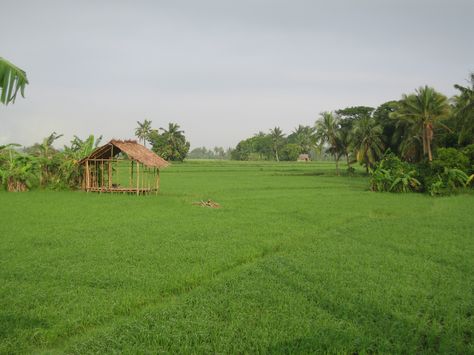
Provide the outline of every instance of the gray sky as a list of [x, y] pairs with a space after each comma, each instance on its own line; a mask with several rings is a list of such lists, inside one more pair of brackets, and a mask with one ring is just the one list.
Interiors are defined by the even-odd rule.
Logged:
[[0, 143], [14, 142], [29, 145], [54, 131], [66, 135], [61, 144], [69, 141], [74, 134], [84, 137], [91, 133], [109, 138], [133, 138], [137, 120], [151, 119], [155, 128], [166, 126], [169, 121], [179, 123], [193, 146], [231, 146], [258, 131], [278, 126], [288, 132], [299, 124], [313, 124], [319, 112], [357, 105], [376, 106], [427, 83], [447, 95], [454, 95], [453, 83], [463, 83], [474, 69], [473, 0], [396, 0], [326, 1], [286, 0], [104, 1], [0, 0], [0, 54], [25, 70], [31, 83], [26, 90], [26, 99], [18, 98], [15, 104], [0, 108]]

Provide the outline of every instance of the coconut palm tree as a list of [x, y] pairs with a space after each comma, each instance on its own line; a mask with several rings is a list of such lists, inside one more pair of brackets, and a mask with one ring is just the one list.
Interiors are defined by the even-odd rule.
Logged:
[[330, 112], [322, 112], [319, 119], [315, 123], [316, 132], [316, 136], [319, 143], [321, 147], [326, 144], [329, 146], [327, 151], [335, 157], [336, 165], [336, 171], [339, 176], [339, 160], [343, 152], [343, 148], [340, 141], [339, 132], [340, 126], [338, 118]]
[[404, 139], [412, 139], [416, 136], [421, 137], [423, 156], [427, 156], [429, 161], [432, 161], [432, 143], [435, 127], [442, 124], [439, 122], [448, 117], [450, 113], [450, 108], [447, 97], [437, 92], [432, 87], [425, 86], [416, 90], [414, 94], [407, 95], [403, 95], [398, 111], [394, 113], [390, 116], [396, 119], [408, 122], [411, 135], [409, 133]]
[[153, 150], [161, 156], [166, 159], [175, 161], [177, 160], [182, 161], [186, 156], [189, 150], [190, 144], [186, 139], [184, 135], [184, 131], [180, 130], [180, 125], [170, 122], [167, 129], [161, 127], [160, 130], [164, 132], [161, 135], [157, 130], [153, 130], [151, 136], [150, 140], [153, 146]]
[[374, 118], [370, 117], [363, 117], [354, 123], [352, 135], [352, 140], [356, 155], [358, 161], [366, 166], [367, 171], [374, 166], [375, 162], [382, 156], [384, 151], [383, 136], [383, 129], [381, 125], [377, 124]]
[[272, 129], [270, 129], [270, 135], [272, 144], [272, 148], [275, 155], [276, 160], [279, 161], [279, 155], [278, 153], [280, 149], [281, 149], [285, 142], [285, 136], [280, 128], [281, 127], [276, 127]]
[[459, 133], [458, 144], [470, 144], [474, 143], [474, 73], [470, 74], [469, 86], [453, 85], [459, 92], [459, 94], [453, 97], [453, 111], [456, 122], [456, 128]]
[[301, 152], [304, 153], [309, 154], [311, 150], [315, 147], [317, 143], [315, 133], [315, 128], [313, 127], [300, 125], [296, 128], [295, 128], [288, 138], [289, 142], [296, 144], [300, 147]]
[[135, 130], [135, 135], [138, 139], [142, 141], [144, 146], [146, 146], [146, 141], [149, 137], [150, 134], [152, 130], [151, 125], [152, 121], [146, 119], [142, 122], [137, 121], [138, 126]]
[[16, 98], [17, 93], [20, 91], [21, 94], [24, 98], [24, 91], [25, 87], [28, 83], [27, 77], [25, 72], [8, 61], [1, 57], [0, 58], [0, 87], [1, 91], [0, 98], [0, 103], [7, 105], [11, 102], [14, 103]]

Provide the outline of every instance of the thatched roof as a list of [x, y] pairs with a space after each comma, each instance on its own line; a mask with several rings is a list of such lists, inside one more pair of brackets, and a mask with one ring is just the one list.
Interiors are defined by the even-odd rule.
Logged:
[[155, 153], [145, 147], [134, 140], [111, 140], [110, 142], [96, 149], [87, 157], [81, 160], [80, 164], [90, 159], [109, 159], [117, 154], [121, 152], [127, 154], [129, 158], [137, 161], [148, 167], [154, 167], [161, 168], [169, 166], [169, 163]]

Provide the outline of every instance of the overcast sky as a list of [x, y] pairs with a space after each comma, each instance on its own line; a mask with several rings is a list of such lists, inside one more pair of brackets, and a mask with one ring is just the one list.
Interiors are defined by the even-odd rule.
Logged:
[[193, 146], [234, 146], [239, 140], [278, 125], [287, 133], [299, 124], [313, 124], [320, 112], [356, 105], [376, 106], [428, 83], [447, 95], [454, 95], [453, 83], [463, 84], [474, 67], [473, 0], [367, 0], [355, 1], [283, 0], [95, 1], [0, 0], [0, 55], [26, 70], [30, 83], [26, 90], [26, 99], [18, 98], [15, 104], [0, 108], [0, 143], [14, 142], [29, 145], [54, 131], [66, 135], [60, 144], [67, 143], [75, 134], [83, 138], [91, 133], [109, 138], [133, 138], [137, 120], [150, 119], [156, 129], [172, 122], [179, 123]]

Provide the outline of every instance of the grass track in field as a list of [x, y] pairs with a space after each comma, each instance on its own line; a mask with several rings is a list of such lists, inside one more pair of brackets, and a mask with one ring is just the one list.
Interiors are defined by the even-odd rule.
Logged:
[[[189, 162], [174, 165], [162, 173], [162, 192], [160, 196], [137, 196], [38, 191], [20, 194], [0, 193], [0, 352], [86, 353], [91, 352], [222, 352], [337, 352], [472, 353], [474, 321], [474, 226], [472, 215], [474, 195], [462, 195], [436, 199], [417, 194], [370, 193], [365, 177], [334, 177], [333, 163], [289, 163]], [[222, 204], [223, 209], [207, 209], [192, 205], [193, 201], [209, 198]]]

